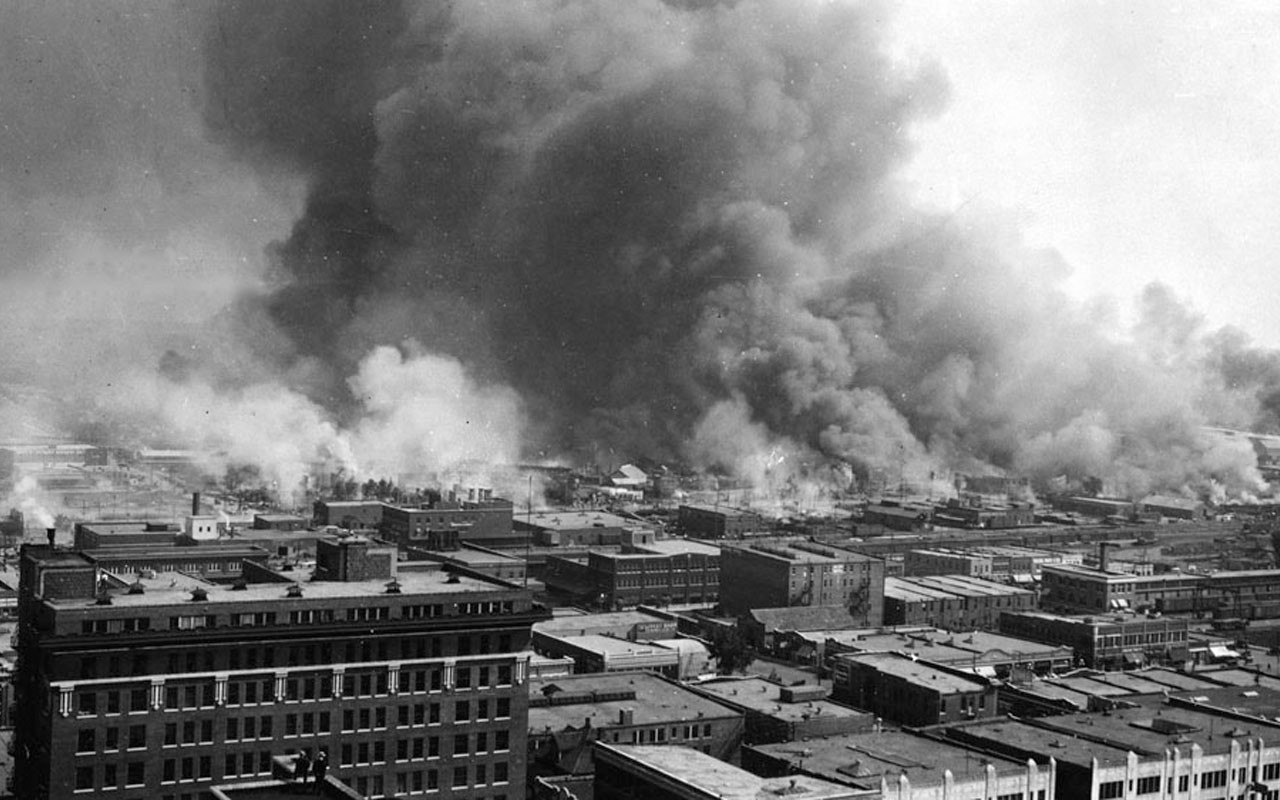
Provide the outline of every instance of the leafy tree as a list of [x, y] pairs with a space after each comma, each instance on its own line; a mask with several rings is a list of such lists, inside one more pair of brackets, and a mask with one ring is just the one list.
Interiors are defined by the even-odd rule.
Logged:
[[756, 657], [756, 652], [738, 628], [734, 627], [717, 627], [712, 634], [708, 643], [709, 652], [716, 660], [718, 673], [727, 675], [743, 671]]

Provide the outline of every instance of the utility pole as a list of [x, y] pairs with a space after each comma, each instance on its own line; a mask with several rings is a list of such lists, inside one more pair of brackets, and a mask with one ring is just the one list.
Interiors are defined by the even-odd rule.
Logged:
[[532, 516], [532, 484], [533, 476], [531, 472], [528, 476], [527, 511], [526, 552], [526, 563], [524, 575], [523, 587], [527, 590], [528, 584], [528, 576], [530, 567], [531, 549], [531, 543], [533, 532], [532, 524], [531, 520]]

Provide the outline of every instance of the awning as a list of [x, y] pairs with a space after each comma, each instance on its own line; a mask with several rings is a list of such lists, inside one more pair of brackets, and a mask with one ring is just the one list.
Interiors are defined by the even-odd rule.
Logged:
[[1135, 665], [1141, 665], [1145, 662], [1144, 653], [1140, 652], [1125, 652], [1123, 655], [1123, 660], [1128, 663]]
[[1210, 645], [1209, 649], [1210, 655], [1214, 658], [1230, 659], [1235, 658], [1240, 658], [1241, 654], [1224, 645]]
[[1013, 573], [1011, 577], [1014, 583], [1034, 583], [1035, 579], [1034, 575], [1029, 573]]
[[995, 668], [991, 666], [982, 665], [973, 667], [972, 671], [976, 674], [984, 677], [993, 678], [997, 677]]

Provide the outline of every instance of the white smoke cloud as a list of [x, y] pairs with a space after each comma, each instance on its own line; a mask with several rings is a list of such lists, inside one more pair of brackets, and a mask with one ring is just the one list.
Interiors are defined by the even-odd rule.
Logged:
[[362, 413], [351, 427], [344, 427], [324, 408], [282, 383], [260, 383], [234, 390], [220, 390], [198, 379], [181, 382], [139, 373], [99, 399], [109, 414], [150, 418], [153, 436], [209, 454], [208, 469], [218, 472], [233, 464], [257, 466], [263, 482], [285, 500], [297, 500], [309, 477], [319, 472], [341, 471], [345, 477], [357, 479], [416, 476], [444, 471], [470, 460], [489, 464], [514, 462], [519, 454], [523, 423], [518, 397], [508, 388], [483, 386], [471, 379], [458, 361], [424, 352], [416, 343], [407, 343], [405, 353], [390, 347], [378, 347], [364, 358], [349, 383], [362, 405]]

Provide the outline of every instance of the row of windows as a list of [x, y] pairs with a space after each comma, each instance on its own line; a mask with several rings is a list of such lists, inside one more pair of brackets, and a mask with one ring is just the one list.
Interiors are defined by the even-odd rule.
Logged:
[[[400, 607], [398, 616], [394, 617], [390, 606], [361, 606], [344, 609], [305, 609], [291, 611], [285, 616], [272, 612], [241, 612], [229, 614], [224, 618], [214, 614], [191, 614], [170, 617], [170, 630], [192, 630], [217, 626], [222, 619], [230, 626], [254, 626], [275, 625], [285, 619], [290, 625], [342, 621], [355, 622], [378, 621], [393, 619], [419, 619], [458, 615], [489, 615], [514, 613], [515, 605], [513, 601], [486, 601], [449, 604], [416, 605]], [[85, 633], [111, 632], [109, 626], [114, 620], [83, 622]], [[120, 629], [125, 630], [147, 630], [151, 626], [148, 619], [119, 620], [122, 625], [127, 622], [139, 627]]]
[[[124, 692], [117, 690], [98, 691], [89, 689], [78, 692], [76, 709], [79, 715], [116, 714], [127, 712], [123, 701], [127, 699], [127, 711], [133, 713], [148, 711], [149, 692], [148, 688], [135, 688]], [[216, 687], [213, 679], [198, 682], [165, 685], [163, 707], [173, 711], [216, 707]], [[454, 668], [454, 689], [461, 690], [511, 686], [513, 678], [512, 665], [480, 666], [459, 665]], [[228, 706], [267, 704], [276, 702], [276, 678], [270, 677], [227, 680], [225, 701]], [[341, 697], [368, 697], [389, 695], [389, 673], [385, 670], [346, 673], [342, 678]], [[286, 681], [283, 700], [290, 702], [331, 699], [333, 695], [333, 679], [331, 673], [307, 677], [291, 677]], [[406, 668], [401, 670], [399, 692], [418, 693], [443, 691], [443, 671], [439, 668]]]
[[[83, 728], [78, 731], [76, 753], [81, 754], [97, 753], [100, 741], [104, 752], [147, 748], [148, 725], [135, 724], [125, 727]], [[163, 723], [163, 745], [210, 744], [216, 741], [214, 719]], [[479, 722], [508, 719], [511, 713], [510, 698], [486, 698], [473, 701], [459, 701], [454, 704], [454, 720]], [[230, 742], [274, 738], [274, 719], [271, 715], [251, 716], [226, 718], [224, 741]], [[283, 719], [285, 737], [327, 734], [331, 732], [331, 712], [324, 711], [286, 714]], [[341, 730], [345, 732], [383, 730], [388, 727], [387, 707], [357, 709], [347, 709], [342, 712]], [[405, 727], [442, 724], [440, 703], [399, 704], [396, 716], [397, 727]], [[505, 749], [507, 733], [499, 732], [500, 749]]]
[[619, 588], [650, 587], [661, 587], [668, 586], [677, 587], [689, 585], [699, 586], [710, 585], [718, 586], [718, 579], [713, 576], [699, 580], [696, 576], [687, 580], [682, 576], [671, 580], [664, 576], [646, 577], [637, 576], [635, 577], [615, 577], [614, 585]]
[[76, 791], [88, 791], [98, 789], [110, 789], [119, 788], [121, 778], [123, 778], [125, 787], [144, 786], [146, 781], [146, 761], [126, 761], [123, 765], [115, 763], [106, 763], [100, 766], [84, 766], [75, 768], [74, 787]]

